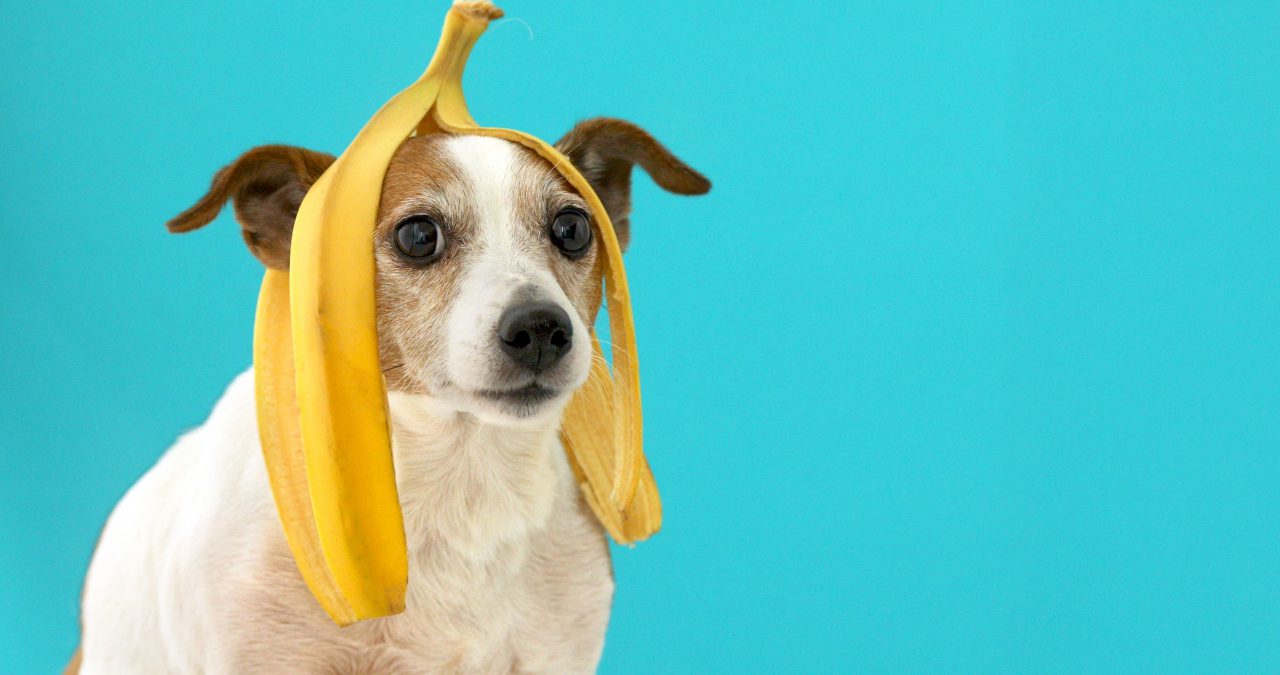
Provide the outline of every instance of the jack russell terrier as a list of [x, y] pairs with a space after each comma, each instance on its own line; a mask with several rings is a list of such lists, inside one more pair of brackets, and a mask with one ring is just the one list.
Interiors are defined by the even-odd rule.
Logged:
[[[391, 410], [394, 461], [410, 557], [405, 613], [338, 628], [306, 588], [288, 547], [269, 488], [257, 432], [252, 371], [237, 376], [203, 425], [185, 435], [124, 495], [105, 526], [86, 577], [82, 606], [82, 644], [67, 671], [89, 675], [131, 673], [590, 673], [601, 656], [614, 588], [606, 536], [580, 494], [557, 434], [563, 407], [588, 376], [592, 356], [589, 333], [601, 304], [601, 264], [586, 203], [545, 161], [521, 146], [491, 137], [432, 135], [410, 138], [399, 148], [386, 174], [373, 241], [376, 250], [378, 333]], [[267, 267], [288, 269], [293, 218], [308, 188], [335, 158], [295, 146], [255, 147], [216, 174], [208, 194], [167, 225], [176, 233], [209, 224], [230, 199], [250, 251]], [[705, 194], [711, 184], [637, 126], [622, 120], [599, 118], [581, 122], [556, 144], [590, 182], [604, 204], [624, 250], [629, 240], [630, 174], [636, 163], [661, 187], [678, 194]]]

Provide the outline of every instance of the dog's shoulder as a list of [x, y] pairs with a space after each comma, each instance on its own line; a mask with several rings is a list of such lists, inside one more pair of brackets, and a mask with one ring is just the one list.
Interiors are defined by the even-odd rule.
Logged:
[[[188, 610], [220, 594], [219, 585], [245, 561], [234, 559], [233, 552], [260, 535], [261, 514], [272, 509], [260, 461], [253, 461], [258, 448], [253, 412], [253, 381], [251, 371], [236, 377], [203, 424], [180, 437], [126, 493], [107, 520], [86, 577], [82, 607], [84, 672], [112, 672], [112, 663], [134, 669], [140, 664], [152, 664], [156, 673], [180, 668], [172, 661], [173, 653], [193, 653], [197, 650], [162, 648], [194, 640], [197, 645], [205, 628], [201, 613]], [[138, 642], [136, 635], [164, 636], [164, 640]]]

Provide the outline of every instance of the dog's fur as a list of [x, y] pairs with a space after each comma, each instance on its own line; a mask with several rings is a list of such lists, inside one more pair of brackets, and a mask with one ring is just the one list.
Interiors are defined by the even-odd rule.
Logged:
[[[394, 458], [411, 560], [405, 613], [338, 628], [328, 619], [303, 583], [285, 541], [267, 482], [257, 434], [252, 371], [236, 378], [205, 424], [184, 436], [122, 499], [107, 523], [88, 573], [83, 600], [80, 673], [195, 673], [590, 672], [600, 657], [614, 589], [604, 534], [581, 497], [557, 436], [561, 410], [590, 369], [589, 331], [601, 303], [599, 242], [583, 257], [567, 258], [547, 238], [547, 224], [561, 208], [586, 205], [562, 178], [532, 152], [506, 141], [475, 136], [425, 136], [404, 143], [387, 171], [375, 233], [379, 342], [390, 393]], [[169, 224], [175, 232], [206, 225], [230, 199], [250, 249], [266, 266], [286, 270], [293, 218], [305, 192], [334, 159], [329, 155], [284, 145], [253, 149], [217, 174], [207, 196]], [[581, 123], [557, 144], [593, 184], [624, 243], [629, 240], [629, 177], [637, 162], [665, 189], [699, 195], [711, 185], [636, 126], [619, 120], [597, 119]], [[576, 342], [565, 358], [535, 378], [557, 395], [532, 402], [482, 393], [523, 387], [533, 379], [497, 349], [496, 324], [505, 307], [533, 300], [557, 304], [570, 315]], [[408, 263], [395, 252], [395, 228], [403, 217], [428, 214], [444, 227], [447, 249], [440, 260], [425, 267]]]

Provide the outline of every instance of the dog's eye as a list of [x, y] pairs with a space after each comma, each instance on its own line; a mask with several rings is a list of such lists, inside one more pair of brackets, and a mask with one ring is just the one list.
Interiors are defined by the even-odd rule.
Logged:
[[588, 250], [592, 237], [590, 224], [586, 214], [577, 209], [570, 208], [560, 211], [550, 225], [550, 236], [554, 244], [570, 257], [577, 257], [582, 255]]
[[419, 265], [436, 259], [443, 251], [445, 242], [443, 233], [439, 225], [429, 217], [420, 215], [411, 217], [398, 224], [396, 232], [396, 242], [399, 252]]

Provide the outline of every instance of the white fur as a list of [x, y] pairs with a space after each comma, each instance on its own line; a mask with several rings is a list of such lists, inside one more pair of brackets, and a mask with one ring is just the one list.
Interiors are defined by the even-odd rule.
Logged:
[[[591, 672], [599, 659], [613, 591], [608, 549], [601, 529], [582, 500], [557, 437], [562, 400], [549, 405], [545, 413], [515, 421], [459, 395], [391, 395], [393, 450], [410, 554], [409, 583], [404, 614], [336, 628], [305, 587], [288, 550], [269, 489], [257, 436], [252, 371], [237, 377], [204, 425], [182, 437], [121, 501], [107, 523], [87, 576], [83, 606], [82, 673], [254, 673]], [[550, 272], [511, 222], [509, 190], [515, 156], [503, 141], [458, 138], [454, 152], [484, 206], [484, 251], [469, 267], [448, 321], [448, 370], [461, 389], [487, 386], [484, 363], [495, 357], [492, 337], [498, 314], [517, 293], [572, 306]], [[564, 373], [569, 392], [585, 379], [590, 351], [577, 346]], [[582, 317], [570, 310], [576, 335], [588, 335]]]

